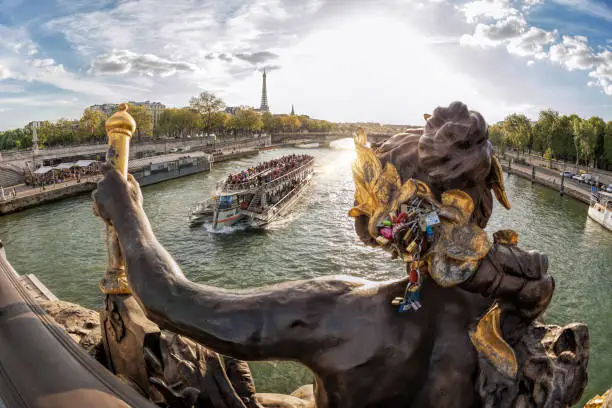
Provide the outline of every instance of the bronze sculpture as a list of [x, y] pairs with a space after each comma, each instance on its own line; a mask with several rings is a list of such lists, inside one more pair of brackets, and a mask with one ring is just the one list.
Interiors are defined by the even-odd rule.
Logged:
[[[363, 133], [355, 141], [362, 163], [355, 166], [356, 205], [351, 211], [359, 237], [369, 245], [389, 244], [376, 236], [380, 223], [409, 199], [417, 198], [438, 210], [441, 227], [432, 250], [415, 264], [433, 279], [417, 280], [422, 309], [400, 314], [395, 299], [406, 299], [406, 287], [413, 277], [382, 283], [344, 276], [332, 276], [243, 291], [225, 290], [188, 281], [174, 260], [157, 241], [143, 209], [140, 189], [131, 176], [126, 183], [118, 172], [110, 169], [94, 194], [95, 212], [115, 228], [127, 268], [130, 288], [148, 317], [161, 327], [193, 339], [219, 353], [246, 360], [286, 359], [299, 361], [311, 369], [315, 377], [314, 393], [317, 407], [397, 407], [567, 406], [578, 400], [586, 384], [586, 364], [588, 357], [588, 334], [584, 325], [556, 328], [533, 323], [550, 303], [555, 283], [547, 273], [548, 262], [543, 254], [519, 250], [515, 233], [501, 230], [491, 244], [483, 231], [492, 211], [492, 190], [503, 205], [507, 206], [501, 170], [492, 157], [485, 120], [458, 101], [445, 108], [437, 108], [427, 121], [423, 134], [398, 134], [374, 150], [366, 147]], [[411, 268], [415, 259], [406, 250], [405, 256]]]

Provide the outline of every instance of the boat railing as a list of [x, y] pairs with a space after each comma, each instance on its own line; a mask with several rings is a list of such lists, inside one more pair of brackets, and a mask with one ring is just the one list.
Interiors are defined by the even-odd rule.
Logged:
[[269, 219], [271, 215], [275, 215], [276, 209], [280, 206], [287, 200], [291, 198], [296, 194], [297, 194], [300, 188], [294, 188], [276, 203], [262, 211], [257, 211], [253, 209], [249, 208], [248, 211], [243, 211], [244, 214], [250, 216], [260, 219], [265, 220]]
[[258, 189], [262, 187], [273, 187], [288, 179], [289, 178], [308, 167], [312, 162], [315, 158], [309, 158], [299, 167], [269, 182], [262, 185], [257, 185], [254, 180], [236, 184], [232, 184], [224, 183], [220, 187], [220, 183], [217, 184], [217, 188], [225, 191], [232, 192], [236, 192], [249, 190], [254, 189]]

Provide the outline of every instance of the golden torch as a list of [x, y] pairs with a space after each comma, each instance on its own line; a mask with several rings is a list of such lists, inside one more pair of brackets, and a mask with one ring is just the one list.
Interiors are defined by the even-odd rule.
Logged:
[[[106, 156], [106, 162], [118, 171], [127, 181], [128, 169], [129, 147], [129, 142], [132, 135], [136, 129], [136, 124], [133, 118], [128, 112], [128, 104], [122, 103], [119, 108], [119, 111], [114, 114], [106, 121], [105, 126], [108, 137], [108, 148]], [[107, 270], [104, 277], [100, 282], [100, 288], [103, 293], [109, 295], [127, 295], [131, 294], [126, 275], [125, 264], [121, 251], [116, 233], [112, 226], [107, 226], [106, 231], [107, 255]]]

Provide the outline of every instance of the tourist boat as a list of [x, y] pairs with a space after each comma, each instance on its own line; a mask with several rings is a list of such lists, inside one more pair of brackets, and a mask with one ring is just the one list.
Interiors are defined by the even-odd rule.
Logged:
[[238, 173], [229, 175], [226, 180], [219, 182], [212, 198], [201, 203], [189, 215], [189, 224], [193, 227], [205, 224], [211, 224], [214, 229], [231, 226], [242, 225], [259, 228], [288, 213], [306, 189], [310, 184], [313, 171], [314, 157], [307, 155], [297, 155], [293, 154], [274, 159], [249, 169], [245, 169]]
[[600, 224], [605, 228], [612, 231], [612, 193], [601, 191], [597, 192], [592, 192], [590, 206], [588, 212], [588, 216]]

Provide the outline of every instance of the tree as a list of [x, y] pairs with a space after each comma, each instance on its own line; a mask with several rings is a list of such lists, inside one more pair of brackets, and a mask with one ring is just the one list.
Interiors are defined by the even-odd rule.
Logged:
[[155, 135], [166, 135], [172, 137], [183, 137], [187, 135], [197, 133], [201, 127], [200, 115], [194, 110], [187, 108], [180, 109], [173, 108], [169, 109], [165, 109], [161, 114], [155, 126]]
[[503, 123], [503, 128], [507, 139], [513, 147], [515, 147], [519, 152], [523, 152], [529, 144], [531, 136], [531, 123], [525, 115], [521, 114], [512, 114], [507, 116]]
[[216, 133], [221, 134], [225, 134], [230, 129], [232, 117], [227, 113], [222, 111], [218, 111], [213, 114], [212, 118], [211, 129], [215, 131]]
[[128, 112], [134, 119], [136, 123], [136, 135], [139, 140], [144, 136], [152, 137], [153, 131], [153, 118], [151, 112], [145, 106], [141, 106], [129, 104]]
[[212, 93], [204, 91], [200, 93], [197, 97], [192, 97], [190, 100], [190, 107], [199, 113], [202, 117], [202, 123], [204, 131], [209, 134], [214, 127], [214, 118], [216, 113], [220, 111], [225, 107], [225, 102]]
[[595, 168], [600, 161], [605, 160], [603, 148], [604, 138], [606, 127], [606, 123], [600, 117], [594, 116], [589, 119], [588, 121], [593, 130], [594, 134], [594, 140], [591, 141], [591, 144], [593, 165]]
[[503, 153], [505, 142], [506, 144], [505, 137], [503, 127], [503, 122], [489, 126], [489, 139], [493, 145], [499, 148], [501, 153]]
[[82, 116], [79, 121], [78, 132], [81, 139], [85, 139], [92, 138], [96, 140], [104, 140], [106, 136], [105, 126], [104, 126], [107, 119], [106, 115], [102, 112], [97, 110], [85, 109]]
[[533, 140], [532, 149], [538, 152], [553, 151], [552, 146], [552, 140], [556, 132], [559, 120], [559, 112], [548, 110], [540, 111], [538, 120], [533, 127]]
[[246, 110], [241, 109], [236, 111], [235, 115], [231, 118], [231, 126], [234, 130], [239, 132], [243, 134], [249, 132], [256, 132], [260, 131], [263, 127], [263, 120], [261, 116], [256, 112], [250, 109]]
[[608, 165], [612, 165], [612, 121], [611, 121], [606, 124], [606, 126], [604, 136], [603, 148], [604, 150], [604, 155]]

